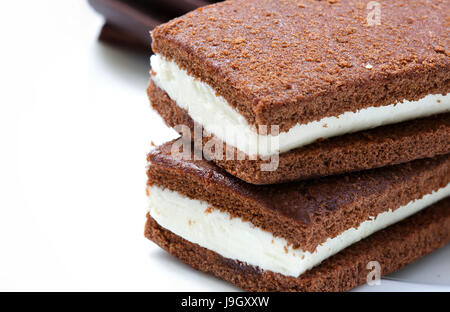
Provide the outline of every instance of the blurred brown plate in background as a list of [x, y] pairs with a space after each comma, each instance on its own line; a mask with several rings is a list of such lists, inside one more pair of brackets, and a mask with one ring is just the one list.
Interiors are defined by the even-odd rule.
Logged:
[[210, 0], [88, 0], [88, 3], [99, 13], [105, 17], [105, 23], [99, 36], [99, 40], [112, 44], [143, 52], [151, 51], [151, 39], [148, 32], [158, 25], [197, 8], [218, 1]]

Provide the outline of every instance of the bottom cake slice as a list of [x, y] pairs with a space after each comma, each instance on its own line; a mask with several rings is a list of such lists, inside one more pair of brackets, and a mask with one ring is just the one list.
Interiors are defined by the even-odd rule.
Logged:
[[149, 155], [148, 181], [149, 211], [146, 236], [174, 255], [195, 268], [216, 275], [246, 290], [259, 291], [341, 291], [350, 289], [364, 283], [368, 274], [367, 265], [373, 261], [378, 261], [382, 274], [387, 274], [446, 244], [450, 239], [450, 169], [450, 155], [438, 157], [385, 168], [309, 181], [267, 186], [258, 186], [245, 183], [204, 160], [192, 160], [194, 155], [184, 154], [184, 160], [172, 154], [173, 142], [160, 147]]
[[373, 261], [379, 261], [381, 269], [381, 274], [385, 275], [400, 269], [439, 248], [447, 244], [450, 240], [450, 198], [448, 198], [401, 222], [391, 226], [347, 248], [323, 262], [318, 266], [298, 277], [286, 276], [282, 274], [266, 271], [239, 261], [225, 258], [217, 253], [190, 242], [163, 228], [149, 215], [146, 226], [145, 235], [172, 255], [196, 269], [216, 276], [248, 291], [299, 291], [308, 292], [331, 291], [346, 291], [366, 283], [367, 277], [370, 272], [366, 265]]

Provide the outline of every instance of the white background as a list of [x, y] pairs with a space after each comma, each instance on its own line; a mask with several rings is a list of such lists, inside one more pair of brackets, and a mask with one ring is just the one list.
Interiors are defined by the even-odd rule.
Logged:
[[[238, 290], [226, 283], [192, 270], [166, 254], [143, 236], [146, 209], [145, 186], [145, 157], [150, 147], [150, 141], [161, 143], [176, 136], [149, 107], [145, 91], [149, 76], [149, 55], [139, 55], [98, 43], [96, 39], [103, 21], [83, 0], [40, 0], [36, 1], [0, 1], [0, 139], [0, 290], [83, 291], [231, 291]], [[383, 280], [381, 286], [373, 288], [365, 286], [358, 290], [402, 290], [443, 289], [450, 284], [450, 247], [443, 249], [393, 277], [422, 285]], [[429, 289], [423, 283], [435, 285]]]

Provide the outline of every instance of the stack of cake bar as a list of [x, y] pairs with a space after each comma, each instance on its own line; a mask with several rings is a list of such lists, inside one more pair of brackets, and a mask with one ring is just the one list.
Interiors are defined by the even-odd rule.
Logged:
[[370, 264], [377, 263], [381, 275], [390, 274], [450, 242], [450, 51], [448, 15], [450, 2], [433, 0], [399, 0], [372, 2], [361, 0], [320, 1], [308, 0], [233, 0], [203, 7], [158, 27], [152, 33], [154, 54], [151, 58], [151, 77], [148, 93], [152, 106], [168, 125], [180, 132], [182, 138], [156, 148], [148, 157], [148, 185], [149, 209], [145, 235], [168, 252], [194, 268], [214, 275], [248, 291], [345, 291], [367, 282]]

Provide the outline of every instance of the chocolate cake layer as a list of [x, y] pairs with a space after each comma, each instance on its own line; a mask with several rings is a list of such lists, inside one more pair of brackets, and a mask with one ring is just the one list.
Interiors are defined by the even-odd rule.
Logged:
[[108, 23], [105, 23], [102, 28], [100, 32], [98, 40], [113, 45], [122, 47], [138, 52], [148, 51], [150, 40], [144, 41], [132, 35], [130, 35], [128, 31], [115, 27]]
[[[450, 2], [434, 0], [412, 0], [379, 1], [379, 8], [369, 7], [359, 0], [313, 1], [234, 0], [203, 7], [156, 28], [152, 33], [154, 52], [175, 63], [194, 77], [208, 84], [252, 125], [279, 125], [281, 131], [286, 131], [297, 124], [301, 124], [366, 108], [390, 105], [404, 100], [416, 101], [430, 94], [446, 95], [450, 89], [450, 40], [448, 34], [448, 18], [446, 14], [450, 9]], [[379, 23], [371, 18], [378, 8], [381, 18]]]
[[314, 252], [319, 245], [351, 228], [356, 228], [363, 222], [371, 219], [382, 213], [395, 210], [427, 195], [447, 187], [450, 181], [450, 155], [416, 161], [400, 165], [344, 175], [318, 179], [313, 181], [300, 182], [267, 186], [259, 186], [248, 184], [228, 174], [223, 170], [204, 160], [194, 160], [193, 155], [188, 155], [191, 160], [183, 160], [170, 154], [174, 142], [163, 145], [149, 154], [148, 185], [162, 187], [176, 192], [188, 198], [203, 201], [220, 211], [228, 213], [232, 216], [248, 221], [254, 226], [284, 239], [294, 248], [300, 248], [305, 251]]
[[[450, 113], [430, 117], [377, 128], [361, 132], [336, 137], [321, 141], [280, 154], [278, 168], [274, 171], [261, 171], [261, 165], [270, 162], [259, 158], [251, 160], [247, 154], [243, 160], [238, 160], [235, 152], [232, 159], [226, 155], [227, 147], [225, 143], [213, 136], [203, 138], [203, 147], [212, 139], [216, 140], [223, 148], [219, 158], [210, 153], [206, 155], [219, 166], [231, 174], [249, 183], [256, 184], [271, 184], [331, 175], [355, 171], [377, 168], [450, 153]], [[147, 92], [153, 108], [160, 114], [168, 126], [186, 125], [193, 131], [194, 123], [186, 111], [178, 106], [168, 95], [151, 81]], [[208, 148], [203, 150], [208, 152]]]
[[381, 269], [381, 274], [385, 275], [400, 269], [450, 242], [450, 197], [405, 220], [379, 232], [351, 246], [325, 261], [317, 267], [296, 278], [262, 270], [238, 261], [224, 258], [216, 253], [185, 240], [160, 226], [149, 216], [145, 231], [145, 236], [182, 261], [195, 269], [214, 275], [231, 283], [244, 290], [253, 291], [346, 291], [365, 283], [369, 272], [367, 268], [368, 263], [372, 261], [379, 261]]

